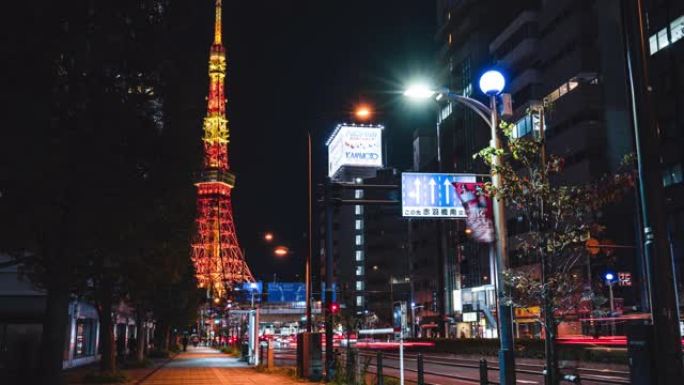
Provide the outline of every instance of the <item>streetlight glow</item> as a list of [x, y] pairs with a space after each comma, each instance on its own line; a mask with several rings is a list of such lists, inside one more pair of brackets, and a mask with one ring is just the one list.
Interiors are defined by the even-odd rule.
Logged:
[[411, 86], [405, 90], [404, 95], [405, 96], [416, 99], [427, 99], [431, 97], [435, 94], [435, 91], [431, 89], [431, 88], [424, 84], [416, 84]]
[[266, 234], [265, 232], [264, 239], [265, 241], [270, 242], [274, 239], [274, 237], [273, 233], [269, 232], [267, 232]]
[[363, 120], [368, 120], [371, 116], [372, 115], [372, 111], [370, 107], [366, 105], [361, 105], [356, 108], [355, 115], [358, 119]]
[[290, 253], [289, 252], [288, 248], [284, 246], [279, 246], [274, 249], [274, 254], [280, 257], [285, 256]]
[[481, 91], [485, 94], [490, 95], [496, 95], [500, 94], [503, 90], [506, 84], [504, 76], [498, 71], [494, 70], [489, 70], [482, 75], [480, 79], [479, 84]]
[[614, 279], [614, 275], [611, 273], [606, 273], [605, 276], [606, 280], [611, 281]]

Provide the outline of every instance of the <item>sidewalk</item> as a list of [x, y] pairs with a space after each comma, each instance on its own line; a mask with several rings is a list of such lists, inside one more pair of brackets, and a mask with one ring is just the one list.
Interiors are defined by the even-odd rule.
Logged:
[[[122, 371], [128, 379], [127, 385], [290, 385], [307, 383], [285, 374], [261, 372], [249, 366], [239, 358], [234, 358], [207, 347], [189, 347], [187, 352], [180, 353], [171, 359], [163, 359], [155, 360], [153, 367], [138, 369], [123, 369]], [[97, 370], [97, 366], [90, 366], [71, 370], [65, 374], [68, 385], [84, 384], [79, 382], [86, 373]]]
[[147, 385], [182, 385], [186, 384], [199, 385], [286, 385], [301, 384], [298, 380], [285, 375], [272, 373], [262, 373], [250, 367], [238, 358], [233, 358], [209, 348], [197, 347], [199, 348], [189, 348], [189, 351], [178, 355], [171, 362], [164, 366], [140, 384]]

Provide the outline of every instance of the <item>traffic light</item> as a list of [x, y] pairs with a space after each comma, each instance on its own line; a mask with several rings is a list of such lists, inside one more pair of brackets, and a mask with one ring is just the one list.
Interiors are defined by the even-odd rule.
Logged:
[[334, 302], [332, 302], [329, 306], [329, 311], [334, 315], [338, 313], [339, 313], [340, 307], [338, 303]]

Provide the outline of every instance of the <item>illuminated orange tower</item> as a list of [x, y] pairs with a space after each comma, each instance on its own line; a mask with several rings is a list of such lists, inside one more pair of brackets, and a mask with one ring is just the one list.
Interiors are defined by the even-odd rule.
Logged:
[[196, 232], [192, 247], [192, 260], [194, 264], [199, 286], [207, 289], [207, 296], [218, 302], [222, 298], [237, 284], [244, 282], [253, 282], [254, 278], [246, 262], [238, 241], [233, 218], [231, 191], [235, 184], [235, 175], [231, 173], [228, 154], [229, 131], [225, 108], [224, 83], [226, 72], [226, 60], [225, 49], [222, 42], [222, 25], [221, 21], [222, 1], [216, 0], [215, 15], [214, 41], [210, 48], [209, 69], [209, 85], [207, 114], [203, 122], [203, 130], [204, 160], [200, 178], [197, 183], [197, 207]]

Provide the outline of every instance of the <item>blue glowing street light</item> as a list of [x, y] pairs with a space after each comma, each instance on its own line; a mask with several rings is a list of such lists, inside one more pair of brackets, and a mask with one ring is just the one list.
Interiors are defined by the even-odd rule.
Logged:
[[[497, 235], [496, 250], [496, 262], [498, 301], [498, 311], [500, 347], [499, 357], [500, 367], [500, 383], [506, 385], [512, 385], [516, 384], [511, 309], [505, 302], [506, 295], [503, 280], [503, 271], [508, 264], [507, 235], [505, 212], [505, 207], [502, 199], [493, 199], [494, 226]], [[495, 70], [489, 70], [482, 75], [479, 81], [481, 91], [489, 97], [489, 107], [475, 99], [457, 94], [447, 89], [435, 90], [424, 84], [413, 85], [404, 92], [405, 96], [415, 99], [425, 99], [434, 98], [439, 100], [445, 97], [451, 101], [459, 103], [467, 107], [473, 111], [485, 121], [491, 132], [491, 138], [490, 147], [500, 151], [501, 145], [498, 135], [499, 116], [497, 110], [497, 96], [504, 90], [506, 82], [502, 73]], [[500, 192], [502, 186], [501, 176], [493, 171], [502, 164], [496, 150], [492, 158], [492, 170], [491, 175], [493, 187]], [[437, 151], [438, 163], [441, 168], [440, 141], [440, 135], [438, 130], [437, 135]]]
[[506, 83], [504, 76], [498, 71], [494, 70], [489, 70], [482, 75], [479, 81], [479, 85], [482, 92], [487, 95], [497, 95], [501, 93], [505, 87]]

